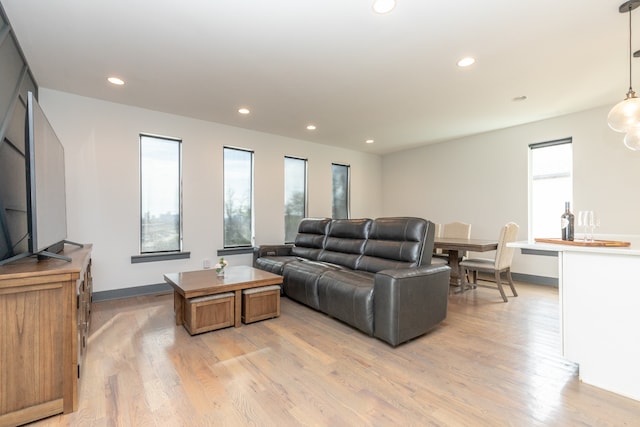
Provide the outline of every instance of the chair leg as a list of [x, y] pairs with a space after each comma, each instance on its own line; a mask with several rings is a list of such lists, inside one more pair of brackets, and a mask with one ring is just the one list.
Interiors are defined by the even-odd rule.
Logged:
[[511, 288], [513, 295], [513, 296], [517, 297], [518, 295], [515, 288], [512, 278], [510, 270], [508, 268], [506, 272], [510, 288]]
[[501, 295], [504, 302], [508, 302], [508, 300], [502, 286], [501, 281], [501, 274], [499, 271], [495, 271], [495, 278], [498, 290], [499, 290]]

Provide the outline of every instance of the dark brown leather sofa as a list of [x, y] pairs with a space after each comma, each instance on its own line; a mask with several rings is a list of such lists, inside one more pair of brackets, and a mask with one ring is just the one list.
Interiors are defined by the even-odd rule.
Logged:
[[435, 227], [430, 221], [411, 217], [386, 217], [388, 218], [338, 220], [309, 218], [301, 221], [294, 245], [273, 245], [261, 246], [254, 251], [254, 267], [283, 275], [283, 291], [290, 298], [323, 312], [394, 346], [426, 333], [445, 319], [447, 312], [450, 270], [448, 266], [431, 265]]

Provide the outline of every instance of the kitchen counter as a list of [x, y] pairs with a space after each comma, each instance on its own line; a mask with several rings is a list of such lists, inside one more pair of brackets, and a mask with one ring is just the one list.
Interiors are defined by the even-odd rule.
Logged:
[[579, 365], [579, 377], [584, 382], [640, 401], [640, 312], [640, 236], [619, 236], [595, 236], [599, 239], [626, 241], [632, 244], [628, 247], [599, 247], [530, 242], [525, 241], [510, 243], [511, 247], [520, 248], [525, 253], [534, 253], [538, 251], [556, 252], [558, 256], [559, 301], [563, 356]]

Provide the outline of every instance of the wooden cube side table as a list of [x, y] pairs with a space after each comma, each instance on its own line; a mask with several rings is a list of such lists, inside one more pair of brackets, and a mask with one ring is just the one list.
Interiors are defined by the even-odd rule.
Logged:
[[280, 316], [280, 297], [281, 289], [279, 285], [267, 286], [242, 290], [242, 321], [246, 324]]
[[188, 332], [192, 335], [232, 326], [234, 325], [235, 319], [235, 296], [234, 292], [227, 292], [225, 293], [217, 294], [194, 298], [186, 299], [184, 310], [184, 325]]

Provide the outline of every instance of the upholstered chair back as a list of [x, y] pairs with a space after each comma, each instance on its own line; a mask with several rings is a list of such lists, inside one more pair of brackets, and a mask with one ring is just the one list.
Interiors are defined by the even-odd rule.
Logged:
[[498, 241], [498, 247], [496, 252], [495, 265], [495, 270], [501, 271], [508, 267], [510, 267], [515, 249], [507, 246], [507, 243], [513, 242], [517, 240], [519, 227], [515, 222], [510, 222], [502, 227]]

